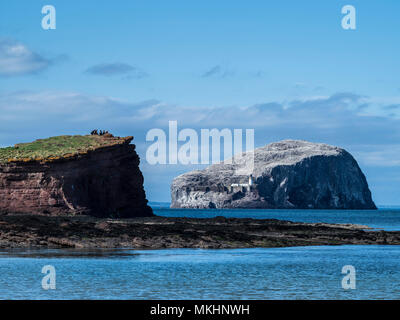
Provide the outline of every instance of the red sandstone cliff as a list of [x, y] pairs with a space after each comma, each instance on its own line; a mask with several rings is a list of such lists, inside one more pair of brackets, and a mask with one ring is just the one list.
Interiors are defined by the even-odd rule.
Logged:
[[152, 216], [152, 209], [148, 206], [143, 185], [143, 177], [139, 167], [139, 157], [135, 150], [135, 145], [130, 144], [132, 137], [121, 138], [120, 143], [92, 150], [85, 153], [55, 159], [24, 161], [10, 161], [4, 164], [0, 164], [0, 213], [7, 213], [48, 214], [53, 215], [76, 214], [86, 214], [99, 217], [125, 217]]

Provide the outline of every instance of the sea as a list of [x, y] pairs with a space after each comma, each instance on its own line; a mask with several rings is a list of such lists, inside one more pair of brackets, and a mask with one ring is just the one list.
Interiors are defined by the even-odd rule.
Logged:
[[[380, 245], [344, 245], [340, 246], [320, 246], [277, 248], [233, 249], [175, 249], [153, 250], [80, 250], [74, 249], [0, 250], [0, 299], [208, 299], [272, 299], [400, 299], [400, 246]], [[152, 206], [156, 215], [171, 217], [189, 217], [204, 218], [220, 216], [241, 218], [278, 219], [305, 222], [348, 223], [366, 225], [377, 230], [400, 231], [400, 207], [381, 208], [376, 211], [297, 210], [225, 210], [211, 209], [205, 210], [169, 209], [167, 205], [156, 203]]]

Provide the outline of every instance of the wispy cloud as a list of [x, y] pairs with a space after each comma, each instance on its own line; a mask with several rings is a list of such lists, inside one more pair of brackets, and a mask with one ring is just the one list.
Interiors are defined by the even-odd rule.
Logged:
[[204, 78], [217, 77], [224, 78], [230, 76], [231, 76], [235, 73], [234, 72], [223, 68], [222, 66], [218, 65], [212, 67], [202, 74], [203, 79]]
[[221, 67], [217, 65], [218, 66], [215, 66], [210, 69], [203, 74], [202, 77], [208, 77], [216, 75], [221, 73]]
[[261, 70], [258, 70], [258, 71], [251, 73], [251, 75], [257, 78], [261, 78], [266, 76], [266, 72]]
[[365, 164], [370, 166], [389, 167], [400, 167], [400, 144], [395, 144], [393, 145], [383, 145], [377, 150], [375, 146], [371, 145], [360, 146], [360, 148], [369, 150], [367, 151], [355, 151], [354, 155], [360, 158]]
[[88, 68], [85, 72], [89, 74], [96, 75], [106, 76], [108, 77], [120, 75], [124, 75], [130, 78], [134, 78], [139, 79], [148, 76], [148, 74], [142, 70], [138, 68], [125, 63], [105, 63], [101, 64], [98, 64]]
[[[60, 127], [67, 133], [85, 132], [91, 128], [100, 127], [136, 135], [143, 138], [148, 130], [155, 127], [167, 128], [169, 120], [177, 120], [181, 128], [189, 127], [197, 130], [203, 128], [255, 128], [256, 145], [261, 146], [273, 141], [290, 138], [329, 143], [350, 148], [361, 156], [361, 161], [365, 160], [365, 165], [385, 166], [397, 165], [400, 158], [400, 119], [391, 117], [384, 114], [376, 115], [365, 115], [365, 108], [378, 104], [366, 97], [352, 93], [339, 93], [324, 97], [313, 97], [283, 102], [272, 101], [249, 106], [217, 107], [179, 106], [167, 104], [156, 100], [133, 103], [109, 97], [87, 95], [74, 92], [16, 92], [16, 93], [0, 95], [0, 121], [3, 125], [0, 131], [0, 144], [5, 144], [13, 134], [19, 138], [24, 135], [30, 137], [32, 131], [49, 135], [59, 134]], [[387, 149], [394, 152], [387, 153]], [[386, 104], [382, 104], [382, 110]]]
[[385, 106], [384, 109], [387, 110], [399, 110], [400, 108], [400, 104], [393, 104], [391, 105]]
[[21, 75], [37, 73], [44, 70], [50, 66], [52, 61], [31, 50], [25, 45], [16, 41], [12, 40], [0, 40], [0, 76], [19, 76]]

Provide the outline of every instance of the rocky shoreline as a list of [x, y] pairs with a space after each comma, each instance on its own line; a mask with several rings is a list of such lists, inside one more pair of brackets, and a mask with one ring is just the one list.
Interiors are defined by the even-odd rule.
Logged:
[[358, 245], [381, 244], [400, 245], [400, 231], [380, 231], [366, 230], [367, 226], [315, 223], [302, 223], [270, 219], [243, 219], [219, 217], [213, 218], [184, 218], [146, 217], [127, 219], [96, 218], [89, 216], [54, 216], [32, 215], [0, 215], [0, 249], [27, 248], [75, 248], [79, 249], [106, 248], [154, 249], [175, 248], [240, 248], [275, 247], [358, 244]]

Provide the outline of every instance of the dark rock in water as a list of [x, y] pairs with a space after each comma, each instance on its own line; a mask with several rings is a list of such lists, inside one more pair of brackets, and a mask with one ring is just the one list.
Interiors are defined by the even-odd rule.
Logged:
[[15, 160], [0, 164], [0, 213], [9, 213], [41, 214], [56, 215], [67, 215], [86, 214], [98, 217], [109, 217], [122, 218], [152, 216], [152, 209], [148, 206], [143, 185], [143, 177], [139, 167], [139, 157], [135, 150], [135, 145], [129, 144], [134, 137], [119, 138], [114, 136], [107, 145], [95, 149], [59, 157], [39, 160]]
[[74, 248], [78, 249], [99, 248], [161, 249], [166, 248], [240, 248], [306, 246], [325, 245], [400, 245], [400, 231], [382, 231], [364, 230], [369, 227], [359, 225], [293, 222], [271, 219], [256, 219], [216, 217], [211, 219], [203, 218], [141, 217], [126, 219], [96, 218], [82, 215], [78, 216], [6, 215], [0, 216], [0, 248]]
[[291, 140], [285, 140], [262, 147], [254, 150], [254, 156], [248, 152], [239, 157], [234, 157], [230, 164], [224, 163], [215, 164], [203, 170], [190, 172], [175, 178], [171, 186], [172, 208], [262, 208], [285, 209], [376, 209], [365, 177], [354, 158], [345, 150], [330, 145]]

